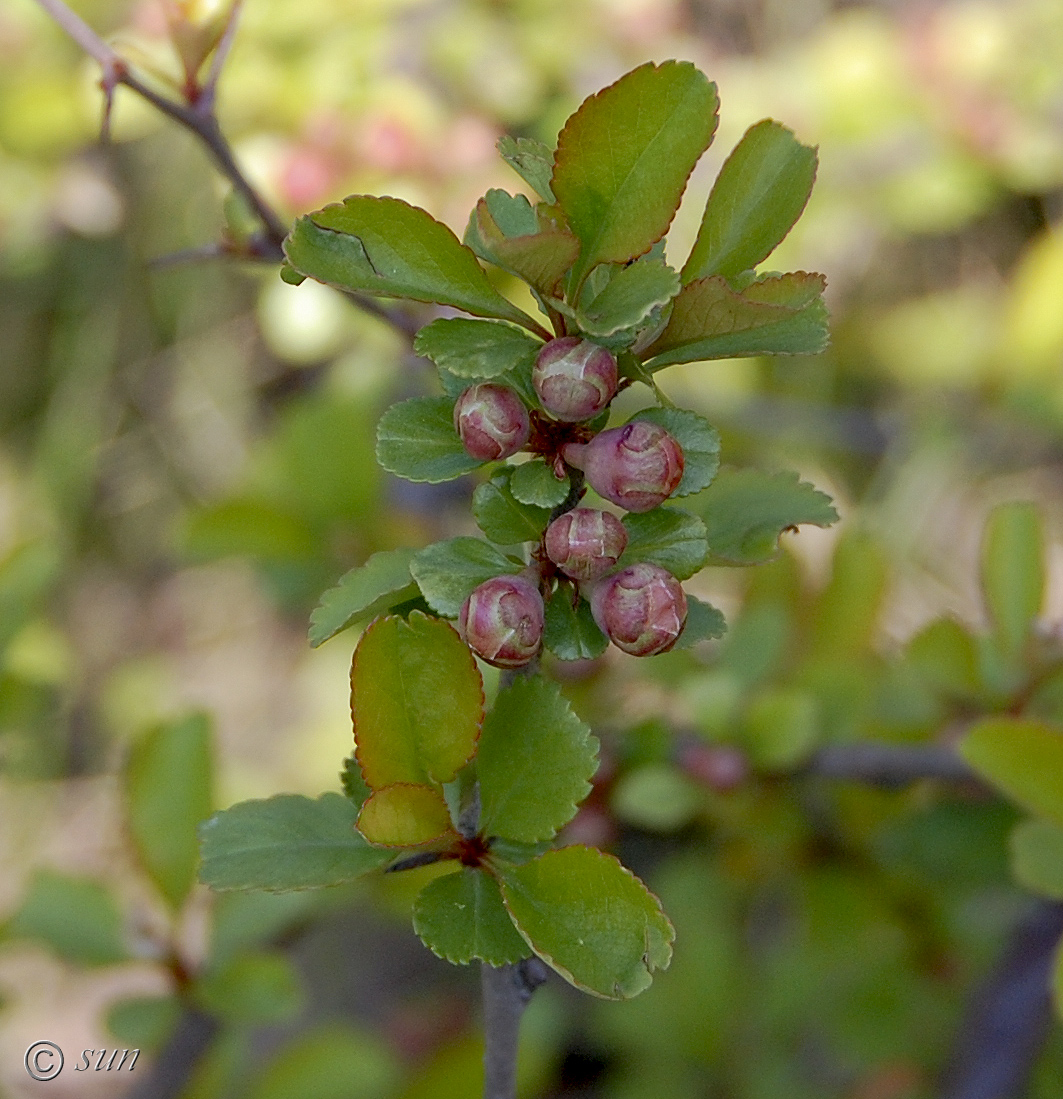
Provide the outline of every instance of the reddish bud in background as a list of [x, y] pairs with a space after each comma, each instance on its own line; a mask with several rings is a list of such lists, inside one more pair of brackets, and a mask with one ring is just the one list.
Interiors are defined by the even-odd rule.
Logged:
[[487, 663], [503, 668], [520, 667], [530, 662], [540, 650], [544, 626], [544, 604], [537, 587], [522, 576], [498, 576], [485, 581], [474, 590], [462, 606], [459, 616], [459, 630], [471, 649]]
[[530, 437], [530, 422], [527, 410], [516, 392], [503, 385], [484, 383], [469, 387], [459, 397], [454, 407], [454, 424], [466, 451], [471, 457], [486, 461], [509, 457], [523, 448]]
[[623, 651], [635, 656], [650, 656], [669, 650], [681, 634], [686, 619], [687, 605], [685, 594], [678, 580], [665, 569], [646, 561], [626, 567], [614, 575], [596, 582], [590, 589], [589, 597], [593, 616], [600, 629]]
[[617, 390], [618, 374], [616, 359], [606, 348], [578, 337], [563, 337], [549, 341], [539, 352], [532, 373], [532, 381], [544, 409], [557, 419], [570, 422], [580, 421], [596, 415], [606, 408]]
[[629, 511], [638, 512], [648, 511], [662, 503], [678, 486], [683, 476], [684, 460], [681, 447], [671, 434], [657, 424], [643, 420], [636, 420], [621, 427], [601, 432], [587, 444], [571, 443], [564, 447], [563, 456], [568, 463], [584, 471], [588, 482], [601, 496]]
[[611, 513], [589, 508], [576, 508], [556, 518], [547, 528], [545, 535], [545, 547], [548, 557], [569, 577], [579, 580], [597, 580], [614, 566], [627, 545], [627, 533], [621, 522]]

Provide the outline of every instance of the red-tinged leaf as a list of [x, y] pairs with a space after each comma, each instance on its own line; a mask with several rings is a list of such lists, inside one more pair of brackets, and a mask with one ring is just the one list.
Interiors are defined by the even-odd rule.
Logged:
[[394, 615], [376, 620], [361, 638], [353, 659], [351, 708], [355, 727], [356, 755], [367, 784], [375, 790], [397, 783], [438, 784], [449, 782], [474, 753], [483, 717], [483, 685], [470, 650], [449, 624], [414, 610], [407, 620]]
[[362, 806], [357, 822], [358, 829], [368, 842], [381, 846], [418, 846], [436, 841], [454, 833], [448, 809], [441, 793], [433, 787], [404, 783], [399, 783], [374, 791]]
[[356, 195], [300, 218], [285, 242], [285, 252], [291, 266], [301, 273], [344, 290], [449, 305], [475, 315], [509, 320], [541, 332], [541, 326], [494, 289], [472, 251], [460, 243], [452, 231], [425, 211], [396, 198]]
[[647, 252], [668, 230], [693, 167], [712, 140], [717, 124], [717, 87], [689, 62], [668, 61], [660, 65], [645, 64], [585, 101], [560, 132], [551, 186], [571, 227], [584, 246], [576, 270], [577, 283], [599, 263], [621, 263]]

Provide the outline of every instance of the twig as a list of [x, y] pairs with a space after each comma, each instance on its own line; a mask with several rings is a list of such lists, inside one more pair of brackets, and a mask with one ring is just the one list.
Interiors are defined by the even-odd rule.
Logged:
[[981, 780], [952, 748], [936, 745], [902, 745], [870, 742], [832, 745], [818, 750], [798, 773], [845, 780], [851, 780], [889, 788], [900, 787], [925, 778], [955, 783], [981, 784]]
[[136, 1073], [135, 1083], [124, 1093], [127, 1099], [176, 1099], [184, 1090], [195, 1067], [206, 1053], [219, 1032], [219, 1023], [211, 1016], [195, 1008], [188, 1008], [181, 1017], [173, 1034], [157, 1055], [147, 1073]]
[[231, 0], [224, 31], [214, 51], [207, 77], [200, 90], [197, 99], [197, 105], [202, 105], [203, 109], [213, 113], [217, 86], [224, 65], [233, 43], [243, 0]]
[[519, 1028], [521, 1017], [536, 988], [544, 982], [548, 974], [547, 966], [534, 956], [513, 965], [493, 967], [485, 963], [480, 967], [484, 1017], [484, 1099], [515, 1099]]

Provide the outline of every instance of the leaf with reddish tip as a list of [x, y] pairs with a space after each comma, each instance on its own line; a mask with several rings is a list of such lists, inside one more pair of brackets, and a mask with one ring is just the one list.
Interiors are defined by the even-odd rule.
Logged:
[[715, 86], [690, 62], [669, 61], [659, 65], [645, 64], [585, 101], [565, 125], [559, 136], [552, 187], [574, 233], [584, 245], [574, 274], [577, 284], [599, 263], [623, 263], [648, 251], [668, 230], [691, 172], [716, 133], [718, 102]]
[[439, 840], [450, 834], [455, 835], [446, 802], [438, 789], [429, 786], [407, 783], [398, 783], [374, 791], [361, 808], [357, 821], [357, 828], [370, 843], [380, 846], [414, 847]]
[[629, 999], [649, 986], [654, 970], [669, 966], [675, 932], [655, 895], [614, 857], [580, 845], [548, 852], [522, 865], [500, 867], [499, 876], [503, 899], [516, 927], [538, 956], [576, 987], [606, 999]]
[[494, 289], [472, 251], [460, 243], [450, 229], [423, 210], [394, 197], [355, 195], [298, 219], [283, 247], [289, 263], [298, 272], [344, 290], [448, 305], [475, 315], [504, 319], [538, 329], [538, 324]]
[[449, 782], [474, 754], [483, 716], [483, 683], [470, 650], [449, 624], [414, 610], [406, 620], [395, 615], [376, 620], [363, 635], [353, 657], [351, 706], [355, 729], [356, 755], [367, 784], [375, 790], [397, 783], [438, 784]]
[[731, 278], [756, 266], [769, 255], [786, 236], [803, 211], [814, 184], [818, 160], [815, 148], [801, 144], [789, 129], [768, 118], [750, 127], [725, 162], [708, 199], [698, 237], [682, 273], [684, 283], [713, 274]]

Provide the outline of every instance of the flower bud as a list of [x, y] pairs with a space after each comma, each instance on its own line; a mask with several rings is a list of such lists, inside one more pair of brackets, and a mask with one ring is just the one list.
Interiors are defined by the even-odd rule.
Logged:
[[562, 449], [565, 460], [585, 472], [587, 481], [601, 496], [631, 512], [645, 512], [661, 504], [679, 485], [684, 470], [684, 460], [681, 447], [672, 435], [655, 423], [644, 420], [636, 420], [621, 427], [601, 432], [587, 444], [569, 443]]
[[509, 457], [523, 448], [530, 436], [530, 423], [527, 410], [516, 392], [505, 385], [485, 383], [472, 386], [463, 391], [454, 406], [454, 424], [466, 451], [471, 457], [484, 461]]
[[682, 632], [687, 615], [687, 601], [681, 585], [670, 572], [654, 564], [642, 562], [627, 567], [614, 575], [597, 582], [590, 589], [590, 602], [593, 616], [598, 625], [614, 644], [627, 653], [638, 656], [654, 655], [670, 650]]
[[539, 352], [532, 373], [532, 381], [544, 409], [558, 420], [573, 422], [593, 417], [606, 408], [617, 390], [618, 374], [616, 359], [606, 348], [578, 337], [563, 337], [549, 341]]
[[575, 508], [557, 518], [546, 528], [545, 547], [548, 557], [568, 576], [578, 580], [596, 580], [614, 566], [626, 547], [627, 533], [622, 523], [611, 513], [588, 508]]
[[530, 662], [540, 649], [544, 627], [544, 604], [537, 587], [522, 576], [504, 575], [492, 578], [479, 585], [464, 602], [459, 615], [460, 632], [474, 652], [488, 663], [501, 668], [520, 667]]

